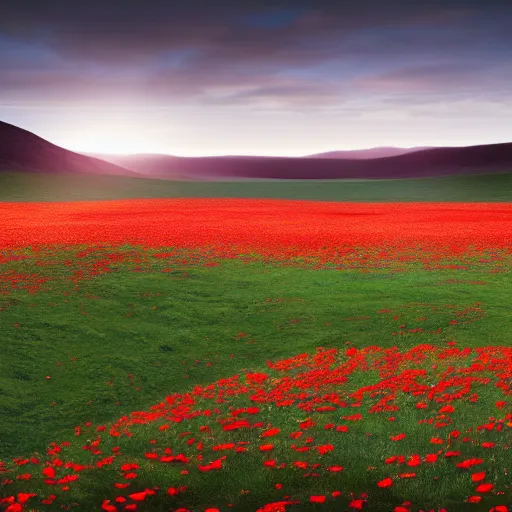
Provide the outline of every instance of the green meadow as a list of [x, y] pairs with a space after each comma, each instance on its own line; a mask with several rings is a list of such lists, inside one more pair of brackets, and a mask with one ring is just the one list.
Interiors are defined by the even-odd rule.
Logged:
[[469, 202], [507, 202], [512, 200], [512, 173], [432, 178], [385, 180], [294, 180], [215, 182], [168, 181], [143, 178], [85, 175], [54, 175], [31, 173], [0, 172], [0, 201], [64, 201], [139, 198], [169, 198], [188, 197], [209, 198], [213, 197], [234, 198], [273, 198], [330, 201], [396, 202], [409, 201], [427, 202], [440, 201]]
[[[236, 375], [268, 371], [267, 362], [315, 352], [317, 347], [338, 349], [342, 355], [348, 347], [396, 347], [401, 353], [423, 344], [446, 348], [455, 340], [458, 347], [510, 346], [512, 330], [510, 257], [487, 262], [476, 261], [462, 269], [427, 270], [418, 264], [385, 265], [382, 269], [311, 267], [245, 260], [220, 260], [211, 265], [186, 255], [169, 261], [148, 258], [153, 263], [141, 266], [128, 260], [109, 265], [109, 271], [91, 277], [89, 269], [109, 252], [104, 250], [80, 256], [67, 252], [33, 253], [27, 249], [21, 261], [3, 254], [0, 306], [1, 331], [0, 340], [0, 460], [6, 461], [36, 453], [42, 458], [50, 442], [72, 442], [64, 458], [86, 464], [100, 460], [80, 447], [97, 436], [94, 431], [75, 437], [74, 428], [88, 423], [108, 426], [131, 411], [148, 410], [167, 396]], [[507, 503], [502, 496], [490, 496], [481, 504], [464, 504], [471, 487], [470, 475], [443, 461], [435, 469], [427, 468], [422, 480], [404, 480], [397, 488], [379, 489], [375, 482], [386, 477], [384, 459], [394, 454], [430, 453], [429, 437], [440, 433], [417, 424], [422, 415], [405, 396], [393, 424], [386, 415], [368, 415], [344, 437], [320, 428], [315, 433], [315, 444], [330, 443], [336, 448], [319, 462], [344, 466], [343, 478], [334, 473], [326, 479], [305, 478], [296, 470], [274, 477], [263, 467], [257, 450], [234, 458], [224, 470], [184, 475], [172, 465], [156, 466], [142, 456], [152, 438], [158, 446], [181, 446], [174, 429], [197, 430], [205, 423], [216, 429], [215, 418], [200, 418], [163, 432], [150, 425], [134, 427], [134, 437], [104, 439], [104, 457], [115, 444], [123, 447], [120, 462], [141, 464], [137, 489], [186, 485], [191, 491], [138, 503], [137, 510], [169, 510], [169, 506], [203, 510], [209, 506], [237, 510], [253, 510], [286, 494], [302, 501], [291, 510], [347, 510], [348, 494], [324, 504], [308, 503], [309, 495], [322, 495], [337, 488], [367, 494], [374, 500], [370, 510], [391, 510], [407, 497], [414, 503], [453, 510], [489, 510], [490, 505]], [[80, 510], [98, 510], [98, 503], [112, 495], [113, 483], [119, 481], [119, 470], [111, 467], [99, 476], [83, 472], [67, 493], [51, 488], [59, 496], [49, 510], [71, 502], [81, 503]], [[266, 425], [278, 426], [284, 434], [278, 458], [289, 462], [313, 459], [307, 454], [291, 457], [288, 436], [309, 415], [295, 408], [267, 408], [262, 413]], [[473, 428], [499, 412], [493, 403], [504, 399], [502, 390], [481, 385], [479, 407], [463, 400], [456, 424]], [[488, 437], [498, 443], [485, 470], [497, 489], [506, 486], [510, 501], [510, 482], [502, 471], [511, 469], [505, 434], [490, 433]], [[217, 442], [241, 441], [258, 445], [260, 431], [239, 433], [219, 432]], [[380, 381], [376, 371], [352, 374], [346, 387], [354, 390]], [[359, 412], [341, 410], [316, 416], [320, 424], [340, 421], [340, 414]], [[398, 448], [389, 442], [389, 436], [404, 431], [410, 436]], [[38, 496], [49, 494], [42, 483], [30, 484]], [[234, 396], [224, 407], [251, 405]], [[29, 280], [27, 274], [38, 274], [39, 284]], [[85, 268], [85, 279], [73, 273]], [[13, 483], [8, 489], [23, 488], [21, 483]], [[122, 248], [137, 255], [139, 248]], [[285, 492], [276, 490], [275, 484], [284, 485]]]

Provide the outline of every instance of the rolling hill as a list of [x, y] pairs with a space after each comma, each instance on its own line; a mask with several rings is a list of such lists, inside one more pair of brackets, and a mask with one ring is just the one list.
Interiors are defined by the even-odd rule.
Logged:
[[138, 176], [135, 172], [102, 160], [67, 150], [55, 145], [28, 131], [7, 123], [0, 121], [0, 172], [7, 171], [76, 174], [94, 174], [124, 176]]
[[445, 147], [419, 150], [399, 155], [381, 158], [363, 159], [265, 157], [237, 156], [197, 157], [183, 157], [160, 155], [97, 155], [106, 160], [144, 175], [161, 179], [212, 181], [270, 179], [295, 179], [299, 180], [328, 179], [402, 179], [512, 172], [512, 143], [461, 147]]
[[0, 171], [30, 172], [68, 174], [95, 174], [152, 178], [179, 181], [316, 180], [371, 180], [404, 179], [484, 174], [491, 174], [512, 172], [512, 143], [459, 147], [442, 147], [426, 149], [418, 149], [403, 154], [378, 158], [354, 158], [296, 157], [225, 156], [211, 157], [183, 157], [151, 154], [129, 155], [83, 155], [61, 148], [25, 130], [0, 121]]
[[356, 150], [348, 150], [332, 151], [309, 155], [302, 158], [315, 158], [338, 159], [371, 159], [388, 157], [401, 155], [427, 149], [434, 149], [430, 147], [414, 147], [410, 148], [388, 147], [377, 147], [373, 148]]

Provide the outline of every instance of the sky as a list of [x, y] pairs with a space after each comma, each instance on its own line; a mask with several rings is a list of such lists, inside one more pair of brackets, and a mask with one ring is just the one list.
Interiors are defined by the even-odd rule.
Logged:
[[192, 156], [240, 154], [298, 156], [325, 151], [388, 146], [461, 146], [512, 141], [512, 1], [428, 0], [413, 1], [231, 0], [6, 0], [0, 3], [0, 120], [25, 128], [56, 144], [75, 151], [106, 153], [158, 153]]

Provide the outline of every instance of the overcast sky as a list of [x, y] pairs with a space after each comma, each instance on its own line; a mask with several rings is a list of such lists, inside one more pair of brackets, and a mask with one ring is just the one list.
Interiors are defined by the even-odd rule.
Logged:
[[407, 0], [402, 1], [360, 0], [354, 2], [310, 0], [275, 1], [253, 0], [149, 0], [137, 2], [133, 0], [0, 0], [0, 120], [25, 128], [57, 144], [73, 150], [118, 153], [154, 152], [184, 155], [244, 154], [299, 155], [331, 150], [385, 146], [465, 145], [512, 141], [512, 1]]

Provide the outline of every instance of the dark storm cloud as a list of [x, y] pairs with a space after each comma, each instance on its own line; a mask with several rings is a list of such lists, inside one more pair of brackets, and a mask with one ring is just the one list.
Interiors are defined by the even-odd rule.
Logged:
[[243, 55], [247, 58], [271, 58], [273, 52], [289, 55], [311, 43], [312, 49], [334, 39], [342, 41], [358, 30], [374, 28], [431, 25], [453, 21], [476, 12], [469, 2], [446, 1], [415, 5], [408, 2], [394, 8], [389, 3], [378, 1], [363, 1], [347, 6], [341, 2], [295, 1], [266, 2], [247, 0], [240, 2], [221, 1], [153, 2], [101, 1], [73, 2], [58, 0], [34, 1], [20, 0], [2, 5], [0, 12], [0, 28], [3, 32], [46, 44], [61, 54], [100, 60], [123, 57], [127, 59], [151, 58], [170, 49], [196, 48], [212, 54]]
[[338, 102], [354, 94], [419, 93], [448, 90], [468, 84], [492, 86], [494, 73], [501, 85], [511, 64], [509, 50], [512, 46], [512, 7], [509, 2], [442, 0], [425, 2], [366, 0], [355, 2], [288, 1], [222, 0], [214, 2], [191, 0], [186, 2], [158, 1], [146, 2], [108, 1], [19, 0], [0, 4], [0, 93], [18, 97], [23, 93], [71, 98], [105, 98], [122, 95], [172, 101], [188, 99], [210, 104], [281, 102], [287, 105]]

